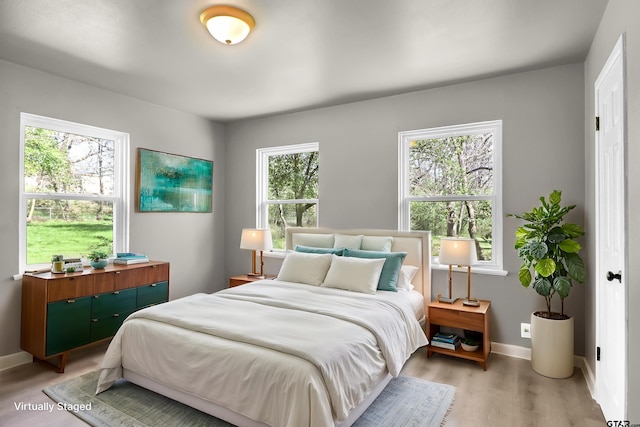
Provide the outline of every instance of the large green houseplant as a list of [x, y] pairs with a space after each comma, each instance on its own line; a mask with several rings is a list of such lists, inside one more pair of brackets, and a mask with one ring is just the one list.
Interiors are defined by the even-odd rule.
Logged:
[[[548, 201], [544, 197], [540, 197], [541, 206], [535, 207], [530, 211], [519, 215], [515, 214], [508, 215], [524, 220], [525, 224], [517, 229], [516, 236], [515, 248], [523, 262], [520, 268], [518, 276], [521, 283], [524, 287], [532, 286], [537, 293], [545, 298], [547, 311], [539, 313], [541, 317], [564, 319], [568, 317], [564, 312], [564, 299], [569, 295], [574, 281], [582, 283], [585, 277], [585, 265], [579, 254], [581, 246], [575, 239], [585, 234], [581, 225], [564, 222], [563, 217], [577, 205], [561, 207], [561, 192], [555, 189], [550, 195]], [[553, 313], [551, 306], [552, 300], [555, 295], [559, 296], [561, 303], [561, 313]]]
[[[581, 246], [575, 239], [585, 234], [581, 225], [564, 222], [564, 216], [576, 207], [575, 205], [561, 207], [561, 192], [555, 189], [548, 198], [540, 197], [541, 206], [535, 207], [530, 211], [519, 215], [515, 214], [508, 215], [526, 221], [517, 229], [515, 247], [522, 262], [518, 275], [520, 283], [525, 287], [532, 286], [535, 291], [545, 299], [547, 311], [537, 311], [531, 314], [531, 361], [533, 369], [540, 374], [554, 378], [565, 378], [573, 375], [574, 319], [564, 313], [564, 299], [569, 296], [574, 281], [582, 283], [585, 278], [585, 265], [579, 254]], [[560, 299], [560, 313], [552, 312], [552, 300], [557, 294]]]

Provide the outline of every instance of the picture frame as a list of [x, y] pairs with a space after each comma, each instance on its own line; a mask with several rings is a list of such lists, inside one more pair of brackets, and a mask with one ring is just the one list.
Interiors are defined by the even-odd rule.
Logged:
[[136, 212], [177, 212], [212, 213], [213, 165], [213, 161], [190, 157], [142, 148], [137, 148], [136, 181]]

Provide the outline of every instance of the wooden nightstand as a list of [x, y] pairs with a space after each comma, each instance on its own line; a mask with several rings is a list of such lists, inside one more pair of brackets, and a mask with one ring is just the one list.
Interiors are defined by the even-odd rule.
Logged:
[[483, 336], [481, 345], [477, 351], [471, 352], [464, 351], [460, 346], [456, 351], [430, 346], [427, 347], [427, 356], [430, 357], [434, 353], [439, 353], [455, 357], [476, 361], [486, 370], [486, 362], [490, 353], [491, 348], [490, 333], [490, 301], [480, 300], [480, 307], [464, 306], [462, 301], [464, 300], [460, 299], [452, 304], [443, 303], [435, 301], [428, 304], [427, 309], [427, 337], [430, 341], [433, 335], [443, 326], [480, 332]]
[[[231, 277], [229, 280], [229, 287], [233, 287], [260, 280], [264, 280], [259, 278], [250, 276], [246, 274], [244, 275], [240, 275]], [[276, 277], [273, 275], [265, 275], [266, 280], [267, 279], [273, 279]]]

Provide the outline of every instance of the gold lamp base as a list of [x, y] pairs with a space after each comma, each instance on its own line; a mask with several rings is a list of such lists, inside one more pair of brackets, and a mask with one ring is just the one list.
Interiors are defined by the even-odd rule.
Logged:
[[472, 298], [468, 298], [464, 300], [463, 301], [463, 305], [468, 306], [480, 307], [480, 303], [479, 300]]

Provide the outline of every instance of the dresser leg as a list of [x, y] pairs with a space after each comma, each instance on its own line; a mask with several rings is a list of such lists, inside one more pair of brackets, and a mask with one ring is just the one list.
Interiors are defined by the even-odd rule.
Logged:
[[68, 354], [68, 352], [65, 352], [60, 355], [59, 363], [57, 365], [49, 361], [49, 359], [40, 359], [34, 356], [33, 359], [34, 362], [37, 362], [53, 369], [57, 373], [64, 373], [65, 368]]

